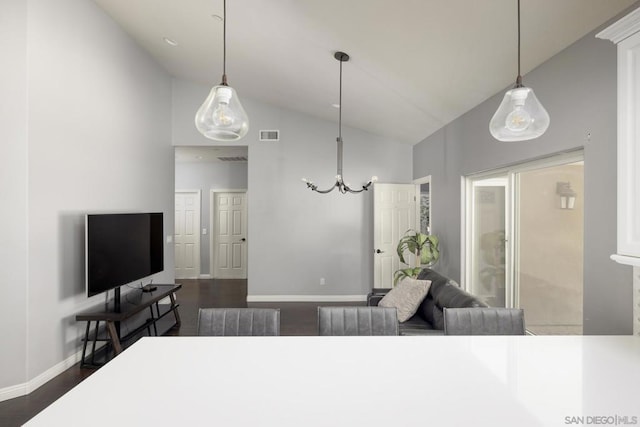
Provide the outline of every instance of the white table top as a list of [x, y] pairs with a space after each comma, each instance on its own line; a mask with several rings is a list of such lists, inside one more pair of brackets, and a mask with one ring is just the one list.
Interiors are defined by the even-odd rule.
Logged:
[[491, 426], [640, 425], [640, 336], [526, 336], [510, 337], [488, 336], [464, 337], [444, 336], [402, 337], [163, 337], [143, 338], [32, 419], [29, 426], [112, 426], [366, 426]]

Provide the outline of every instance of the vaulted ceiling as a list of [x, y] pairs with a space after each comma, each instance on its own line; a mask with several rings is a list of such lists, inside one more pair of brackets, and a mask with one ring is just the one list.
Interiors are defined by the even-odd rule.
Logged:
[[[343, 123], [388, 137], [401, 142], [414, 144], [514, 82], [516, 76], [517, 40], [517, 1], [510, 0], [227, 0], [227, 72], [229, 80], [241, 99], [245, 97], [330, 120], [337, 120], [338, 84], [339, 63], [332, 56], [336, 50], [346, 51], [352, 59], [344, 65]], [[94, 0], [175, 77], [211, 86], [220, 82], [222, 71], [222, 21], [212, 15], [222, 15], [222, 0]], [[522, 71], [528, 72], [636, 2], [632, 0], [522, 0]], [[177, 42], [177, 46], [168, 45], [164, 37]]]

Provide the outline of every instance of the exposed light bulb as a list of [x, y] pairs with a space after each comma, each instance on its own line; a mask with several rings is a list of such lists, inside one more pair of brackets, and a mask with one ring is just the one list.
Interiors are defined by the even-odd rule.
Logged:
[[235, 114], [229, 107], [229, 102], [232, 96], [232, 92], [230, 88], [226, 87], [221, 87], [217, 90], [214, 101], [216, 106], [212, 114], [213, 121], [216, 126], [227, 127], [233, 125], [237, 119]]
[[516, 106], [512, 112], [508, 114], [506, 120], [505, 124], [506, 128], [514, 132], [521, 132], [527, 129], [533, 120], [528, 112], [520, 106]]
[[378, 177], [376, 176], [372, 176], [370, 181], [373, 183], [373, 182], [377, 182], [378, 181]]

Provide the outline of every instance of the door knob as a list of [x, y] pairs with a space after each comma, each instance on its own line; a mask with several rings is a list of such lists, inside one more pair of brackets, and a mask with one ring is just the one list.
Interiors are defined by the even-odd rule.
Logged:
[[385, 252], [380, 250], [381, 249], [377, 249], [376, 248], [375, 253], [379, 254]]
[[246, 238], [241, 238], [241, 241], [244, 242], [246, 241]]

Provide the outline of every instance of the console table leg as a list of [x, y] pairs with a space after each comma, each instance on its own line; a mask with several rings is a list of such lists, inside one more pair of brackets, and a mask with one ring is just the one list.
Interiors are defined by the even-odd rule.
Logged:
[[181, 321], [179, 313], [176, 307], [175, 293], [171, 293], [169, 296], [171, 301], [171, 307], [173, 310], [176, 320], [176, 325], [174, 325], [178, 327], [181, 325]]
[[[153, 310], [153, 305], [151, 305], [149, 306], [151, 317], [151, 319], [155, 335], [156, 336], [158, 336], [156, 323], [155, 316]], [[151, 332], [150, 327], [149, 325], [147, 328], [149, 336], [151, 336]]]
[[[97, 338], [98, 340], [99, 325], [100, 321], [98, 320], [97, 319], [94, 334], [94, 338], [92, 343], [91, 364], [95, 366], [95, 357]], [[88, 324], [92, 323], [88, 320]]]
[[122, 352], [122, 347], [117, 333], [113, 322], [108, 320], [106, 323], [107, 329], [112, 343], [114, 347], [114, 351], [115, 355], [117, 355]]
[[87, 325], [86, 328], [82, 354], [81, 362], [81, 366], [85, 366], [85, 361], [87, 344], [89, 339], [90, 325], [91, 321], [87, 321]]

